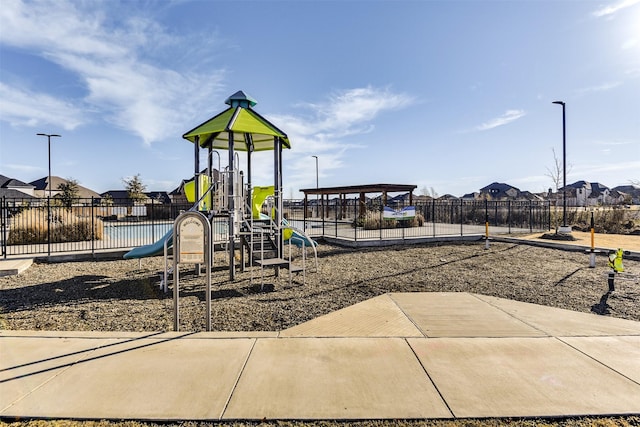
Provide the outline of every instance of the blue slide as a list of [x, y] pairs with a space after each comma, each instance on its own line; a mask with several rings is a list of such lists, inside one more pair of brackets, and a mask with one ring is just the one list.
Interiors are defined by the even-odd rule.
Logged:
[[301, 248], [304, 246], [307, 247], [317, 246], [318, 244], [317, 242], [305, 236], [294, 230], [292, 230], [293, 232], [292, 236], [290, 237], [291, 243], [295, 245], [296, 247]]
[[156, 242], [152, 244], [143, 246], [137, 247], [126, 253], [123, 257], [125, 259], [135, 259], [153, 256], [164, 255], [164, 244], [167, 240], [167, 246], [170, 247], [172, 246], [173, 234], [173, 226], [165, 235]]
[[[291, 240], [292, 244], [299, 248], [305, 247], [317, 247], [318, 243], [295, 229], [292, 227], [287, 227], [291, 234], [292, 235], [287, 240], [285, 231], [285, 243]], [[259, 218], [264, 220], [268, 220], [269, 218], [267, 215], [260, 213]], [[282, 223], [285, 227], [289, 225], [288, 221], [283, 218]]]

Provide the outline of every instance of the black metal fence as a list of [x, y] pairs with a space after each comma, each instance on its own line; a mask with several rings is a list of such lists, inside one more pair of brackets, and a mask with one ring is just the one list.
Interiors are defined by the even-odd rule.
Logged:
[[188, 210], [191, 204], [163, 204], [153, 200], [149, 203], [140, 205], [132, 203], [130, 199], [114, 199], [107, 202], [102, 199], [76, 199], [72, 206], [64, 206], [59, 199], [9, 198], [0, 198], [0, 243], [3, 258], [9, 255], [45, 254], [84, 251], [96, 252], [108, 250], [128, 248], [152, 243], [156, 241], [172, 228], [173, 222], [180, 212]]
[[[170, 230], [177, 215], [190, 208], [191, 204], [163, 204], [153, 200], [145, 204], [132, 204], [131, 200], [78, 199], [70, 206], [63, 206], [58, 199], [0, 198], [0, 244], [3, 256], [79, 252], [94, 252], [135, 247], [154, 243]], [[489, 222], [491, 235], [522, 232], [546, 231], [551, 228], [550, 206], [548, 202], [532, 201], [478, 201], [457, 199], [414, 202], [416, 216], [410, 220], [391, 220], [384, 218], [382, 205], [379, 199], [368, 200], [364, 206], [355, 199], [322, 205], [315, 200], [305, 208], [301, 200], [284, 200], [283, 205], [284, 214], [290, 224], [315, 237], [329, 237], [354, 241], [380, 239], [408, 239], [424, 237], [480, 235], [485, 234], [485, 222]], [[404, 207], [401, 203], [389, 203], [394, 210]]]
[[[421, 201], [414, 203], [416, 217], [406, 220], [384, 218], [384, 206], [376, 199], [370, 200], [362, 207], [356, 198], [323, 203], [315, 200], [308, 202], [306, 216], [303, 201], [295, 200], [285, 201], [284, 208], [285, 216], [295, 225], [304, 229], [311, 235], [353, 240], [392, 239], [407, 239], [424, 237], [484, 235], [486, 223], [490, 225], [490, 234], [528, 233], [549, 230], [551, 226], [550, 203], [546, 201], [486, 201], [457, 199]], [[408, 206], [406, 202], [388, 203], [392, 209], [399, 210]]]

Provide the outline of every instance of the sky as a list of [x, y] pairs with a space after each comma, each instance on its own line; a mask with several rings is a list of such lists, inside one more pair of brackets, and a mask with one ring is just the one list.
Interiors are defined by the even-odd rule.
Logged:
[[[460, 0], [296, 0], [227, 1], [217, 0], [115, 0], [49, 1], [3, 0], [0, 10], [0, 173], [28, 183], [48, 175], [48, 140], [36, 133], [61, 134], [51, 139], [51, 173], [101, 193], [125, 188], [124, 181], [138, 175], [148, 191], [170, 191], [194, 174], [194, 146], [181, 135], [227, 108], [223, 101], [240, 89], [258, 102], [254, 109], [288, 134], [292, 147], [283, 153], [284, 198], [300, 198], [302, 188], [324, 187], [381, 183], [418, 185], [416, 193], [464, 195], [499, 181], [533, 193], [553, 188], [554, 162], [563, 160], [562, 106], [551, 102], [565, 101], [567, 183], [583, 180], [613, 187], [640, 180], [640, 0], [514, 0], [510, 1]], [[253, 185], [273, 184], [272, 153], [262, 152], [253, 155]], [[227, 151], [220, 153], [222, 169], [229, 163]]]

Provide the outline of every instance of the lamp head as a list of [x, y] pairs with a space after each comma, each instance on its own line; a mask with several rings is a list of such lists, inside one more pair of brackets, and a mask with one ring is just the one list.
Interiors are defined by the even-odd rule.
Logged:
[[554, 101], [551, 103], [556, 104], [558, 104], [564, 106], [565, 104], [565, 102], [563, 101]]

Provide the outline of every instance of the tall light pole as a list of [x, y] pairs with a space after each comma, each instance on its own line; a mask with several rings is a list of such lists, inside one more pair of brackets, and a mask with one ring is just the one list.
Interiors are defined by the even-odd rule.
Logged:
[[[316, 178], [316, 189], [320, 188], [319, 187], [318, 168], [318, 156], [316, 155], [310, 156], [314, 158], [315, 158]], [[316, 213], [319, 213], [319, 203], [318, 205], [319, 198], [319, 194], [317, 194], [316, 197]]]
[[571, 227], [567, 226], [566, 219], [566, 209], [567, 205], [566, 196], [566, 126], [565, 105], [565, 101], [553, 101], [552, 104], [557, 104], [562, 106], [563, 138], [563, 219], [562, 226], [560, 229], [561, 232], [567, 233], [571, 233]]
[[316, 177], [316, 189], [320, 188], [319, 187], [318, 172], [318, 156], [316, 155], [310, 156], [314, 158], [315, 158]]
[[51, 150], [50, 145], [51, 137], [61, 137], [61, 135], [55, 134], [49, 134], [39, 133], [36, 135], [41, 136], [46, 136], [48, 140], [48, 180], [49, 194], [49, 198], [51, 198], [52, 191], [51, 188], [52, 183], [51, 182]]

